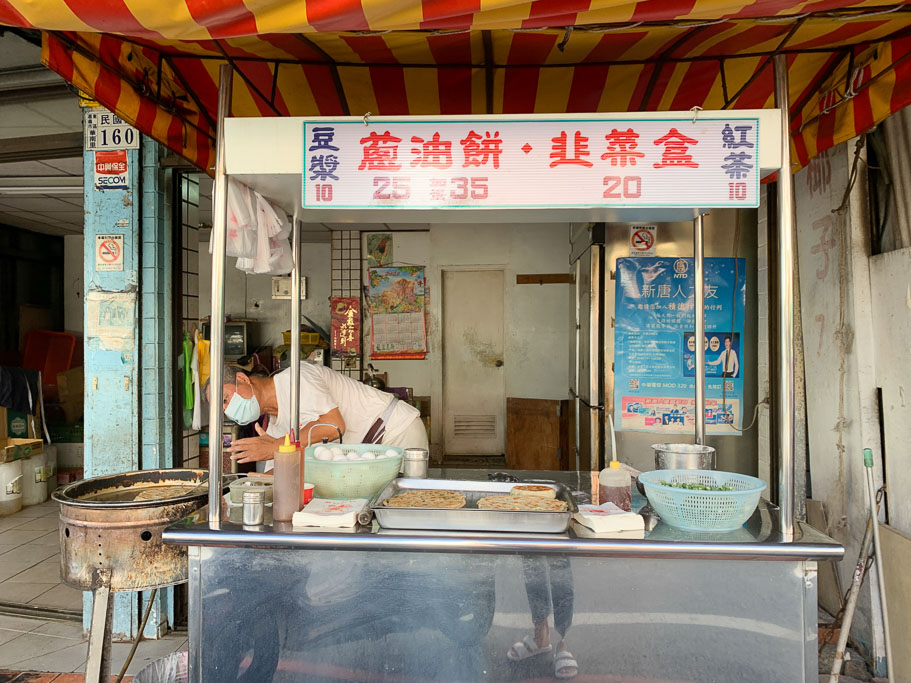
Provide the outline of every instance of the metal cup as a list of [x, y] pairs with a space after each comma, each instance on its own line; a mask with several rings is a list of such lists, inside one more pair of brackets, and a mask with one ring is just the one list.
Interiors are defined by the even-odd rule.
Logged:
[[261, 490], [243, 491], [243, 526], [261, 526], [264, 521], [264, 507], [265, 493]]
[[429, 456], [429, 451], [426, 449], [414, 448], [404, 449], [403, 462], [403, 476], [410, 478], [426, 478], [428, 472]]

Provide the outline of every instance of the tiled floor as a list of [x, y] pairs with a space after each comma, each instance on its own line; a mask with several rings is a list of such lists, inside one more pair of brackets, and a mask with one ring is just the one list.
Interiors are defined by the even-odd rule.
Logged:
[[[87, 658], [87, 643], [84, 639], [82, 624], [73, 622], [60, 622], [0, 615], [0, 683], [15, 680], [20, 683], [30, 679], [3, 678], [11, 672], [47, 672], [80, 674], [84, 672]], [[187, 649], [186, 633], [173, 633], [160, 640], [141, 641], [126, 674], [134, 675], [151, 662], [173, 652]], [[118, 673], [128, 655], [131, 645], [127, 643], [113, 643], [112, 648], [112, 672]], [[82, 677], [56, 679], [60, 681], [81, 681]], [[41, 683], [55, 679], [40, 678]]]
[[51, 500], [42, 504], [26, 507], [16, 514], [0, 518], [0, 602], [15, 603], [80, 612], [82, 608], [82, 593], [61, 583], [58, 526], [58, 504]]

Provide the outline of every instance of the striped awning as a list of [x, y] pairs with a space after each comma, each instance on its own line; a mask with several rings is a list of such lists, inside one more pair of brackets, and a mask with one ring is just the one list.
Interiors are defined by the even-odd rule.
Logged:
[[605, 112], [773, 107], [772, 54], [785, 53], [789, 63], [793, 152], [796, 166], [803, 166], [817, 153], [867, 130], [911, 101], [911, 4], [825, 0], [267, 0], [115, 0], [0, 0], [0, 24], [43, 30], [44, 62], [76, 87], [204, 170], [213, 165], [218, 66], [228, 60], [235, 69], [232, 116], [278, 116], [520, 113]]

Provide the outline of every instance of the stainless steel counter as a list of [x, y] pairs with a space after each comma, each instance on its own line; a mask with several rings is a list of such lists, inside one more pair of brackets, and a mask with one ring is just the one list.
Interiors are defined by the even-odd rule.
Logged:
[[[197, 546], [376, 551], [467, 553], [514, 553], [584, 557], [633, 556], [647, 558], [672, 558], [762, 560], [835, 560], [842, 558], [844, 548], [806, 524], [798, 524], [794, 539], [790, 542], [781, 536], [777, 509], [764, 499], [754, 515], [743, 528], [732, 532], [712, 533], [680, 531], [659, 522], [640, 539], [626, 538], [582, 537], [572, 528], [565, 534], [539, 534], [403, 531], [384, 530], [376, 524], [343, 531], [293, 528], [290, 523], [274, 523], [267, 517], [267, 524], [257, 528], [244, 527], [239, 521], [239, 508], [231, 508], [225, 516], [228, 520], [216, 528], [208, 523], [206, 509], [164, 531], [164, 542]], [[590, 474], [586, 472], [535, 472], [512, 472], [522, 480], [547, 480], [565, 484], [573, 491], [578, 503], [590, 502]], [[487, 470], [436, 469], [429, 472], [433, 478], [486, 479]], [[634, 510], [643, 507], [647, 502], [638, 494], [633, 497]]]
[[[763, 503], [748, 524], [733, 533], [708, 535], [681, 532], [659, 524], [642, 539], [585, 538], [575, 534], [542, 534], [391, 532], [374, 525], [350, 531], [295, 530], [279, 524], [247, 529], [230, 521], [212, 529], [204, 512], [165, 531], [166, 542], [188, 544], [190, 680], [195, 683], [214, 681], [333, 683], [337, 681], [491, 683], [551, 681], [555, 674], [554, 650], [514, 662], [507, 652], [546, 619], [554, 649], [561, 640], [578, 663], [579, 680], [815, 683], [817, 679], [817, 559], [840, 558], [842, 547], [803, 525], [793, 543], [781, 541], [775, 508]], [[590, 490], [587, 474], [533, 472], [524, 476], [565, 482], [584, 503]], [[451, 478], [486, 478], [486, 472], [458, 470], [433, 474]]]

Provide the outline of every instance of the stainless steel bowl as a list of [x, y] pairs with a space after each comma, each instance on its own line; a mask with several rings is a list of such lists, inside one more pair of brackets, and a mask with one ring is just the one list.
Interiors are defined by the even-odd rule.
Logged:
[[697, 469], [714, 470], [716, 463], [716, 453], [713, 447], [695, 444], [675, 443], [664, 443], [660, 444], [653, 444], [652, 447], [655, 452], [655, 469], [659, 470], [666, 469]]

